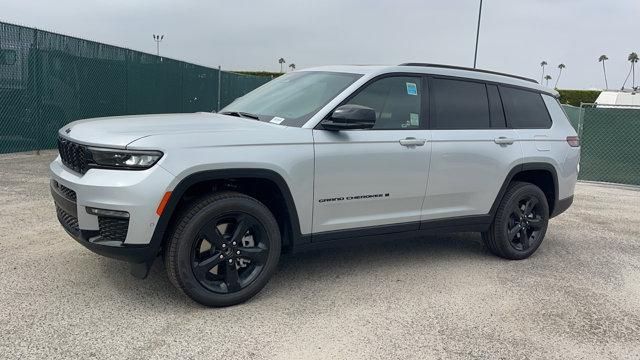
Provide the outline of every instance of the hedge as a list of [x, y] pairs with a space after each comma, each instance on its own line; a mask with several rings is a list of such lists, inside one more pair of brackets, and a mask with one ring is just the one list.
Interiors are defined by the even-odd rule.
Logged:
[[579, 106], [583, 103], [594, 103], [599, 95], [601, 91], [591, 90], [575, 90], [560, 89], [556, 90], [560, 93], [560, 99], [559, 99], [562, 104], [569, 104], [575, 106]]
[[259, 71], [232, 71], [232, 72], [245, 75], [262, 76], [274, 78], [275, 78], [284, 74], [282, 73], [277, 72]]

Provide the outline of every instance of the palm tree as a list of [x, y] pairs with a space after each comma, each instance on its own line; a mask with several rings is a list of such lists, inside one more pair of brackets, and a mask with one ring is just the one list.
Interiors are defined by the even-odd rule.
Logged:
[[540, 65], [542, 68], [541, 83], [544, 78], [545, 72], [545, 66], [549, 64], [545, 61], [542, 61], [540, 64]]
[[282, 74], [283, 70], [283, 64], [286, 63], [285, 59], [283, 58], [279, 58], [278, 61], [279, 65], [280, 63], [281, 71], [280, 71]]
[[606, 74], [605, 61], [609, 59], [605, 54], [601, 55], [597, 61], [602, 62], [603, 71], [605, 83], [605, 90], [608, 89], [608, 86]]
[[556, 81], [554, 88], [557, 88], [557, 85], [561, 75], [563, 69], [566, 68], [566, 65], [562, 63], [558, 65], [559, 73], [557, 78]]
[[633, 52], [629, 54], [628, 59], [631, 63], [630, 71], [625, 80], [622, 87], [623, 90], [625, 86], [628, 79], [631, 74], [633, 74], [632, 87], [635, 87], [635, 63], [638, 62], [639, 58], [638, 59], [638, 54], [634, 52]]
[[548, 83], [550, 79], [551, 81], [552, 77], [551, 76], [547, 74], [547, 75], [544, 76], [544, 78], [546, 81], [546, 85], [548, 88]]
[[291, 71], [294, 71], [296, 67], [297, 66], [293, 63], [290, 63], [289, 66], [291, 69]]
[[632, 74], [632, 88], [635, 88], [635, 62], [636, 64], [639, 60], [638, 54], [634, 52], [633, 52], [629, 55], [628, 59], [631, 63]]

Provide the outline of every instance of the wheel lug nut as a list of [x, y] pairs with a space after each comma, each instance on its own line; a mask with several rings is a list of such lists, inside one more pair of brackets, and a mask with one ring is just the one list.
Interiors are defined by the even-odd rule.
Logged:
[[234, 262], [232, 261], [234, 260], [230, 259], [228, 261], [230, 264]]
[[226, 244], [222, 244], [222, 248], [226, 248], [227, 245]]
[[241, 255], [239, 254], [242, 252], [238, 251], [236, 253], [237, 255]]
[[220, 259], [224, 259], [224, 255], [220, 255]]
[[237, 243], [235, 241], [231, 244], [235, 246]]

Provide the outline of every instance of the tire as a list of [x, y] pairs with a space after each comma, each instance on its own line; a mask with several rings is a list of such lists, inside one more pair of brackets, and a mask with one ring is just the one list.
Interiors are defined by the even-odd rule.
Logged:
[[206, 306], [221, 307], [242, 303], [257, 294], [266, 284], [276, 269], [281, 249], [281, 237], [277, 221], [267, 207], [256, 199], [237, 192], [220, 192], [200, 198], [182, 211], [165, 245], [165, 266], [170, 282], [196, 302]]
[[549, 217], [549, 206], [545, 195], [541, 189], [531, 183], [519, 182], [514, 182], [509, 185], [498, 207], [493, 222], [488, 231], [482, 233], [483, 241], [492, 253], [505, 259], [516, 260], [526, 259], [534, 253], [543, 241], [547, 229]]

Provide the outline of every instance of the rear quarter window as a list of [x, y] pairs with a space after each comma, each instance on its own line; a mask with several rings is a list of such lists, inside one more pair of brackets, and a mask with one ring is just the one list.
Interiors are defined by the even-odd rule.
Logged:
[[532, 91], [500, 86], [500, 93], [503, 103], [507, 122], [511, 128], [522, 129], [543, 129], [551, 127], [552, 122], [541, 94]]

